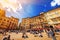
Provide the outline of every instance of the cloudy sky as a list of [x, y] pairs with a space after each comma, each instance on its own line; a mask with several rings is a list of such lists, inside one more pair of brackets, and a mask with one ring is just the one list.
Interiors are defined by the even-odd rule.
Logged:
[[60, 0], [0, 0], [0, 8], [5, 10], [6, 12], [6, 16], [9, 17], [13, 16], [20, 19], [20, 23], [22, 18], [23, 18], [36, 16], [40, 14], [42, 12], [46, 12], [55, 8], [60, 7]]

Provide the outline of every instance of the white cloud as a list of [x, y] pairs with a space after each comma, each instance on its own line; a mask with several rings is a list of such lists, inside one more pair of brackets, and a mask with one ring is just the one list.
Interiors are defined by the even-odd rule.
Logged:
[[60, 5], [60, 0], [54, 0], [51, 2], [51, 6], [53, 6]]
[[20, 10], [22, 7], [20, 2], [19, 4], [17, 0], [0, 0], [1, 9], [2, 8], [8, 10], [6, 11], [11, 11], [11, 10], [15, 12], [17, 12], [15, 11], [19, 8]]
[[6, 11], [6, 15], [7, 17], [11, 17], [12, 16], [20, 19], [20, 22], [22, 18], [24, 18], [26, 13], [24, 9], [23, 5], [25, 5], [33, 3], [33, 1], [31, 0], [0, 0], [0, 8], [7, 10]]

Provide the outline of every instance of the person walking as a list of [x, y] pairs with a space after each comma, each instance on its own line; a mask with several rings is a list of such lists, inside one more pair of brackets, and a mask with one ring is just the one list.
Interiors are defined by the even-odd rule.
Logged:
[[55, 35], [53, 26], [51, 24], [50, 29], [50, 34], [52, 38], [52, 40], [56, 40], [56, 39]]
[[10, 40], [10, 35], [8, 35], [8, 39], [6, 40]]
[[38, 29], [39, 37], [43, 37], [42, 32], [43, 31], [39, 30]]
[[50, 39], [50, 29], [47, 29], [47, 34]]

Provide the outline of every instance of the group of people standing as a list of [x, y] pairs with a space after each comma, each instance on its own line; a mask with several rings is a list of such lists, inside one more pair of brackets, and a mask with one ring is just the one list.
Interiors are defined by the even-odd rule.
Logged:
[[[56, 40], [55, 33], [54, 29], [52, 25], [50, 25], [49, 28], [45, 29], [44, 29], [49, 39], [51, 36], [52, 40]], [[43, 37], [42, 32], [42, 30], [38, 30], [37, 32], [36, 30], [32, 32], [34, 32], [34, 34], [38, 34], [39, 37]], [[26, 33], [26, 30], [24, 28], [23, 32], [23, 36], [21, 37], [25, 38], [29, 38], [28, 37]]]
[[[50, 25], [48, 29], [44, 29], [49, 39], [50, 37], [54, 40], [56, 40], [54, 29], [52, 25]], [[28, 35], [26, 33], [26, 29], [27, 28], [23, 27], [24, 30], [22, 30], [22, 38], [28, 38]], [[39, 30], [37, 31], [33, 31], [36, 35], [37, 33], [39, 37], [43, 37], [45, 35], [42, 35], [42, 31], [44, 30]], [[10, 40], [10, 34], [8, 37], [3, 39], [3, 40], [8, 39], [6, 40]], [[31, 30], [30, 29], [30, 31], [31, 31]]]

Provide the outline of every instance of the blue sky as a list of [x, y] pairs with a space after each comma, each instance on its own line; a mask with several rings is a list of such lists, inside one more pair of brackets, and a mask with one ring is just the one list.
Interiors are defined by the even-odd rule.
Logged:
[[[20, 9], [18, 8], [17, 13], [14, 12], [10, 12], [8, 11], [6, 12], [6, 16], [13, 16], [20, 19], [20, 23], [22, 18], [33, 17], [39, 15], [41, 12], [46, 12], [55, 8], [60, 7], [60, 0], [28, 0], [27, 2], [26, 0], [23, 0], [24, 2], [21, 3], [22, 9]], [[22, 1], [22, 0], [21, 0]]]

